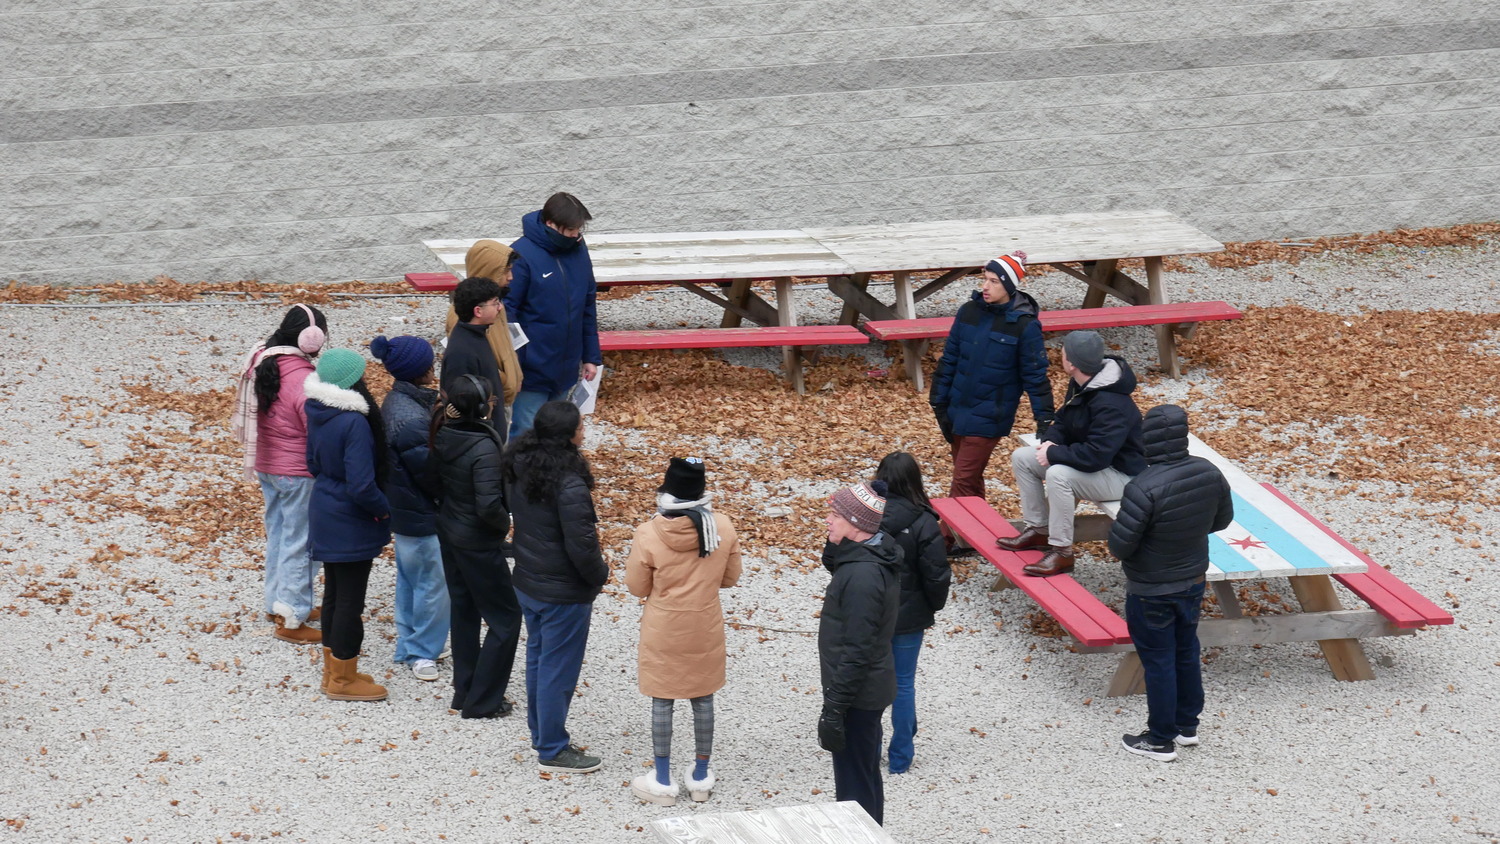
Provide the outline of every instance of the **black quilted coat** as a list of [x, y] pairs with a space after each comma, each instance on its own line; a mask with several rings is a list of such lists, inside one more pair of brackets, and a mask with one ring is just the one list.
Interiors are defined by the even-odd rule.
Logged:
[[1229, 483], [1211, 461], [1188, 454], [1188, 428], [1186, 411], [1174, 405], [1164, 405], [1151, 409], [1143, 419], [1142, 431], [1147, 467], [1126, 486], [1119, 513], [1107, 540], [1111, 552], [1121, 560], [1127, 578], [1138, 583], [1163, 583], [1187, 580], [1203, 575], [1209, 564], [1208, 534], [1227, 528], [1234, 516]]
[[524, 457], [518, 457], [515, 466], [517, 481], [506, 486], [515, 528], [513, 586], [530, 598], [547, 603], [572, 604], [593, 602], [607, 580], [609, 571], [603, 559], [597, 532], [597, 519], [590, 491], [580, 475], [567, 474], [559, 481], [555, 501], [530, 501], [525, 495], [527, 464]]
[[436, 528], [442, 544], [473, 550], [499, 550], [511, 525], [501, 482], [501, 446], [498, 434], [488, 424], [465, 425], [456, 423], [443, 426], [438, 432], [431, 461], [438, 480], [439, 501]]

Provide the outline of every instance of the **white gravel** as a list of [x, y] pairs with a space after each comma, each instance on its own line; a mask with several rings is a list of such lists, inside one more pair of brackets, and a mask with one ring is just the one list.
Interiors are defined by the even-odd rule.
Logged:
[[[0, 307], [0, 672], [0, 819], [24, 841], [645, 841], [644, 823], [671, 814], [752, 809], [832, 799], [831, 767], [814, 740], [818, 679], [814, 638], [795, 633], [730, 630], [730, 683], [719, 696], [715, 766], [721, 786], [710, 804], [644, 807], [623, 785], [650, 756], [648, 706], [633, 684], [637, 602], [613, 593], [600, 598], [572, 725], [575, 737], [607, 761], [596, 775], [539, 779], [521, 718], [471, 723], [446, 714], [447, 682], [423, 684], [401, 669], [385, 680], [392, 695], [386, 704], [328, 703], [317, 692], [313, 651], [274, 641], [260, 616], [259, 560], [231, 547], [217, 570], [195, 565], [157, 524], [115, 510], [94, 523], [67, 479], [124, 457], [130, 430], [191, 432], [186, 415], [87, 414], [124, 399], [120, 384], [146, 379], [171, 390], [219, 387], [245, 347], [279, 318], [279, 306], [239, 305], [86, 311]], [[1144, 724], [1144, 700], [1102, 697], [1115, 657], [1078, 654], [1025, 630], [1030, 601], [1014, 590], [991, 595], [985, 575], [961, 584], [929, 637], [919, 672], [918, 758], [910, 774], [887, 778], [887, 829], [898, 841], [1500, 841], [1500, 780], [1494, 773], [1500, 693], [1494, 541], [1500, 518], [1491, 501], [1455, 509], [1478, 527], [1460, 534], [1431, 519], [1413, 520], [1421, 506], [1394, 485], [1340, 497], [1323, 477], [1305, 474], [1290, 484], [1298, 498], [1433, 600], [1458, 602], [1458, 625], [1365, 643], [1379, 675], [1372, 683], [1335, 683], [1313, 644], [1224, 649], [1208, 666], [1203, 745], [1168, 765], [1124, 754], [1118, 736]], [[1301, 263], [1168, 275], [1176, 296], [1354, 311], [1362, 307], [1496, 311], [1498, 245], [1481, 248], [1328, 256]], [[725, 601], [732, 611], [758, 608], [781, 629], [812, 632], [826, 574], [775, 570], [782, 554], [750, 547], [745, 580]], [[376, 332], [438, 334], [444, 304], [435, 298], [373, 300], [331, 313], [335, 343], [365, 342]], [[605, 328], [716, 324], [712, 307], [681, 291], [602, 303]], [[372, 581], [364, 666], [383, 674], [390, 661], [393, 565], [383, 560]], [[1079, 285], [1054, 273], [1030, 286], [1047, 307], [1078, 307]], [[833, 321], [837, 303], [811, 287], [800, 297], [805, 323]], [[1109, 331], [1132, 360], [1152, 360], [1148, 331]], [[921, 304], [921, 316], [949, 314], [968, 289], [956, 287]], [[632, 441], [639, 433], [594, 426], [590, 446]], [[727, 355], [733, 361], [775, 367], [780, 353], [754, 350]], [[1081, 574], [1092, 587], [1117, 586], [1118, 575], [1097, 564]], [[685, 759], [692, 728], [685, 706], [678, 711], [677, 755]], [[754, 461], [759, 443], [734, 443], [727, 459]], [[89, 561], [113, 542], [119, 560]], [[233, 474], [237, 461], [218, 457], [207, 463]], [[164, 504], [188, 487], [154, 490]], [[1191, 372], [1185, 382], [1212, 390], [1210, 380]], [[808, 478], [807, 490], [824, 490], [830, 479]]]

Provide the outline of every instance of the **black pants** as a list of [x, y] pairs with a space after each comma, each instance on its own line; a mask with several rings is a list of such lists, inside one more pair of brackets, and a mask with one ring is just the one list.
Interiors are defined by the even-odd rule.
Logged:
[[879, 824], [883, 825], [883, 781], [880, 768], [882, 749], [882, 719], [884, 710], [869, 710], [851, 709], [845, 714], [846, 746], [844, 750], [832, 754], [837, 801], [856, 801]]
[[[511, 581], [511, 572], [500, 550], [474, 550], [457, 547], [446, 541], [439, 541], [451, 607], [451, 634], [454, 675], [453, 709], [461, 710], [464, 717], [482, 717], [500, 710], [511, 677], [521, 629], [522, 615]], [[481, 645], [479, 630], [481, 618], [489, 628]]]
[[364, 636], [362, 616], [372, 561], [325, 563], [323, 567], [325, 580], [321, 620], [324, 645], [330, 649], [334, 657], [341, 660], [355, 659], [359, 655]]

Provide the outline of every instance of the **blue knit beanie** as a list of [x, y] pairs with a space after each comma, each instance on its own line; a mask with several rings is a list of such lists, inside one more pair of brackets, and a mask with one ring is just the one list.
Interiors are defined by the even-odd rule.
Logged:
[[432, 346], [427, 340], [409, 335], [404, 335], [389, 339], [384, 336], [377, 336], [371, 342], [369, 347], [372, 355], [383, 363], [387, 370], [397, 381], [412, 381], [427, 373], [431, 369], [434, 359], [434, 352]]
[[362, 378], [365, 370], [365, 360], [361, 355], [348, 349], [336, 348], [322, 353], [317, 361], [316, 372], [321, 381], [347, 390]]

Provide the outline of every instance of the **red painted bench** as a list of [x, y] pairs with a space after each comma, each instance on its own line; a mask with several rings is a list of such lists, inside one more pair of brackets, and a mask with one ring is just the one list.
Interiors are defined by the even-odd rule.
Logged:
[[1101, 647], [1131, 643], [1126, 621], [1070, 576], [1033, 577], [1022, 572], [1024, 565], [1040, 560], [1042, 552], [1033, 550], [1016, 553], [997, 548], [996, 538], [1016, 535], [1016, 529], [983, 499], [978, 497], [932, 499], [932, 505], [945, 525], [964, 540], [997, 569], [1006, 580], [1031, 598], [1083, 646]]
[[[1192, 324], [1204, 321], [1240, 319], [1243, 313], [1226, 302], [1185, 302], [1159, 305], [1140, 305], [1104, 308], [1043, 311], [1038, 317], [1043, 329], [1049, 332], [1164, 324]], [[862, 327], [878, 340], [903, 341], [942, 338], [947, 337], [953, 321], [952, 317], [869, 321]]]
[[1353, 574], [1334, 574], [1333, 578], [1348, 588], [1398, 628], [1414, 629], [1432, 625], [1454, 624], [1453, 616], [1419, 594], [1398, 577], [1379, 565], [1349, 542], [1298, 505], [1269, 483], [1264, 482], [1263, 486], [1367, 564], [1368, 572]]
[[692, 329], [605, 331], [599, 333], [601, 349], [606, 351], [666, 349], [797, 346], [842, 345], [868, 344], [870, 338], [852, 326], [843, 325], [827, 326], [813, 326]]

